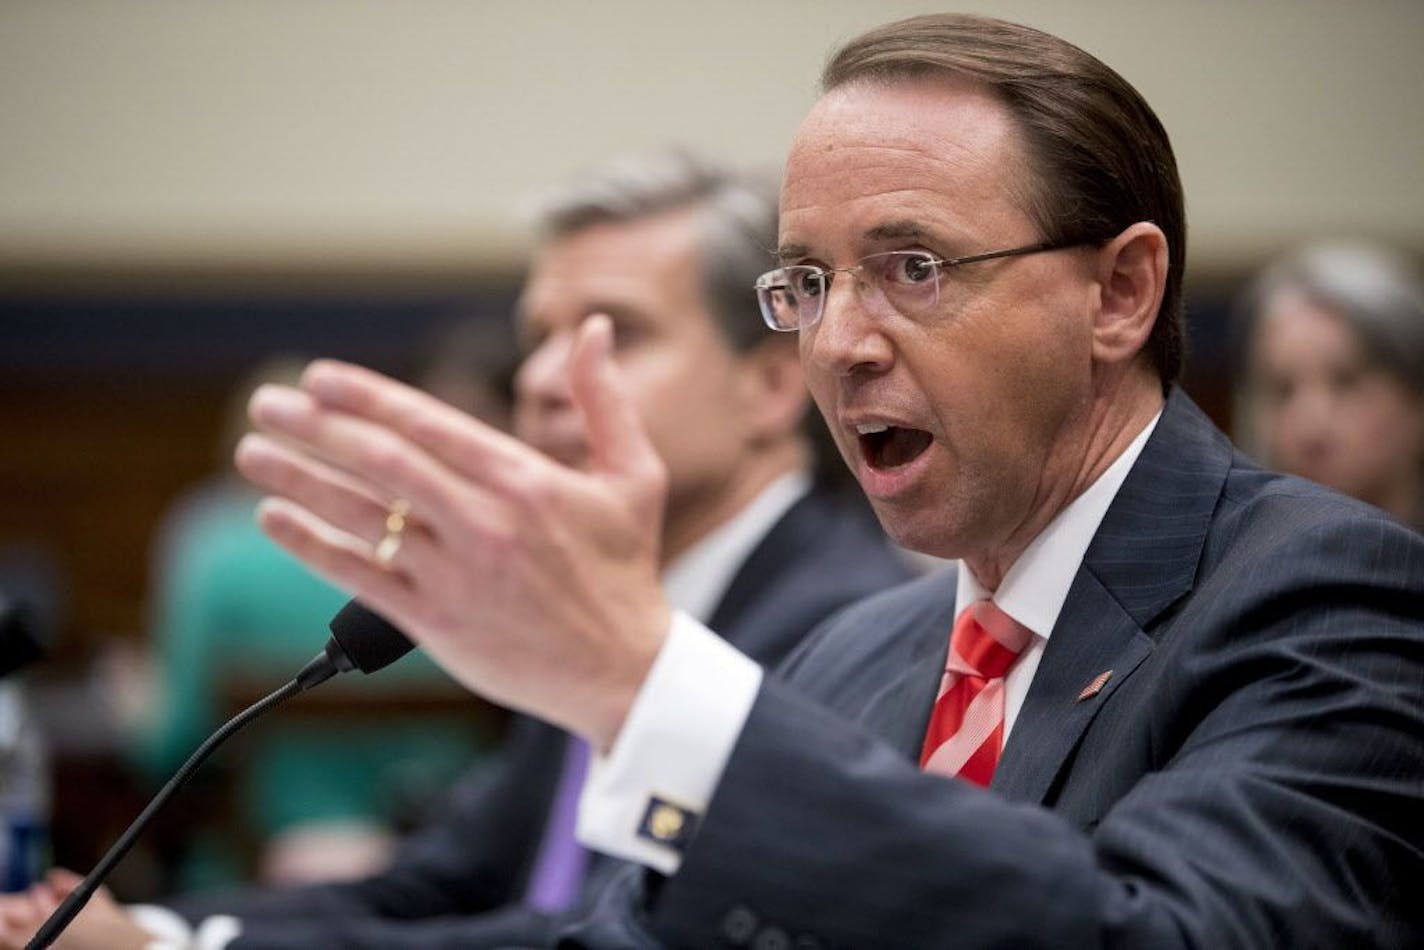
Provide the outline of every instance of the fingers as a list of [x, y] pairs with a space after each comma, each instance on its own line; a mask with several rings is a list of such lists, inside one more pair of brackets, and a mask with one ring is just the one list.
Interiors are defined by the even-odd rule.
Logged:
[[595, 471], [626, 476], [646, 476], [661, 471], [661, 462], [648, 439], [637, 411], [626, 391], [611, 358], [612, 325], [607, 315], [595, 314], [584, 321], [577, 335], [570, 361], [570, 381], [574, 399], [584, 414], [587, 426], [591, 465]]
[[46, 880], [33, 885], [26, 891], [0, 896], [0, 950], [22, 949], [58, 906], [66, 892], [58, 893]]
[[312, 364], [303, 376], [302, 387], [324, 406], [388, 427], [456, 471], [475, 480], [501, 485], [516, 484], [535, 453], [512, 437], [420, 391], [358, 366], [322, 359]]
[[367, 486], [337, 470], [302, 455], [266, 436], [250, 433], [239, 442], [235, 455], [235, 461], [240, 472], [254, 483], [275, 494], [297, 499], [331, 524], [346, 526], [355, 537], [376, 539], [381, 536], [392, 501], [375, 497]]
[[44, 918], [38, 914], [32, 901], [27, 893], [0, 895], [0, 950], [23, 950], [25, 945], [43, 922]]
[[[376, 547], [385, 536], [393, 503], [374, 498], [368, 488], [337, 470], [309, 458], [265, 436], [247, 435], [239, 444], [236, 455], [238, 469], [255, 484], [275, 494], [295, 501], [332, 526], [365, 544], [369, 555], [374, 556]], [[408, 553], [402, 560], [410, 563], [412, 552], [425, 551], [425, 547], [416, 548], [417, 539], [438, 535], [438, 528], [414, 513], [406, 517], [400, 547]]]
[[[267, 498], [258, 507], [258, 519], [261, 527], [274, 541], [335, 585], [350, 592], [372, 609], [387, 616], [418, 622], [425, 614], [425, 598], [418, 596], [405, 570], [384, 568], [373, 561], [369, 545], [334, 528], [297, 504], [282, 498]], [[411, 556], [411, 552], [398, 552], [397, 561]]]
[[491, 500], [478, 485], [471, 484], [417, 446], [383, 426], [320, 405], [308, 393], [269, 384], [258, 389], [249, 405], [252, 418], [263, 430], [295, 444], [294, 448], [285, 448], [272, 439], [245, 441], [243, 472], [263, 489], [291, 498], [327, 518], [330, 523], [358, 537], [379, 538], [390, 499], [407, 499], [420, 519], [436, 531], [464, 511], [489, 509]]

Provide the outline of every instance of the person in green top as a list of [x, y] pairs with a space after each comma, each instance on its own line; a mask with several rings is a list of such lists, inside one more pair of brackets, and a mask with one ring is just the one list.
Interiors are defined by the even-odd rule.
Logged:
[[[235, 709], [239, 697], [251, 701], [288, 679], [322, 647], [329, 619], [349, 597], [316, 576], [262, 534], [254, 516], [258, 495], [230, 473], [193, 487], [171, 507], [156, 535], [151, 611], [151, 639], [157, 694], [133, 740], [132, 758], [152, 783], [163, 783]], [[383, 864], [394, 818], [414, 818], [413, 808], [436, 797], [478, 755], [482, 738], [480, 716], [430, 718], [413, 712], [351, 727], [314, 717], [278, 717], [258, 725], [220, 759], [231, 763], [238, 820], [260, 845], [257, 877], [273, 882], [366, 874]], [[486, 371], [477, 361], [495, 358], [500, 346], [463, 320], [446, 332], [426, 363], [422, 379], [448, 398], [452, 378], [478, 383]], [[244, 872], [230, 828], [193, 841], [173, 883], [187, 890], [229, 882]], [[448, 677], [422, 655], [416, 653], [351, 694], [353, 701], [430, 688], [460, 694]], [[257, 382], [293, 374], [301, 363], [283, 359], [263, 364], [239, 390], [239, 408]], [[240, 407], [229, 422], [224, 457], [246, 426]]]

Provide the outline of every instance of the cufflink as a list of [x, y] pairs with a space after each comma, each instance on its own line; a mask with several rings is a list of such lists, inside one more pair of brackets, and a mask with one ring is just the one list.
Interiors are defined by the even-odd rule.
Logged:
[[696, 811], [658, 796], [653, 796], [649, 800], [637, 830], [638, 837], [681, 851], [685, 849], [695, 831], [699, 816]]
[[1109, 669], [1099, 674], [1088, 683], [1077, 696], [1075, 702], [1081, 702], [1091, 698], [1099, 694], [1102, 690], [1112, 675], [1113, 670]]

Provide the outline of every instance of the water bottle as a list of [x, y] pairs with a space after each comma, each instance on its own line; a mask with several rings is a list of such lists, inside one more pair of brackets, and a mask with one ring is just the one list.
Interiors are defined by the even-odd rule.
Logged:
[[23, 684], [11, 678], [0, 682], [0, 892], [12, 892], [24, 889], [37, 880], [43, 868], [50, 798], [47, 749], [35, 719], [29, 710]]

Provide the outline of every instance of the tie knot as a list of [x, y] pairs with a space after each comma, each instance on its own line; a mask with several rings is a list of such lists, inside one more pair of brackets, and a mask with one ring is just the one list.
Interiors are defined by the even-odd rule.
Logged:
[[972, 675], [987, 679], [1002, 678], [1033, 636], [1032, 631], [1009, 616], [991, 601], [980, 600], [961, 611], [952, 632], [949, 669], [956, 673]]

